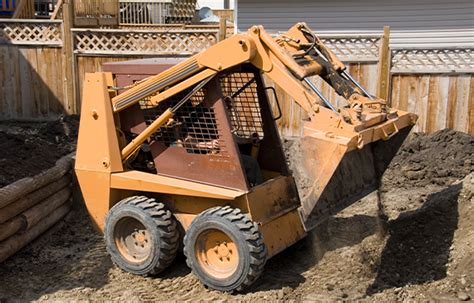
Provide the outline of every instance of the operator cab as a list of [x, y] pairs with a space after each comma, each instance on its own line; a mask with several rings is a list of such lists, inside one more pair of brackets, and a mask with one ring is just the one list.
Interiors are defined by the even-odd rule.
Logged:
[[[289, 176], [288, 169], [274, 119], [282, 115], [277, 109], [275, 118], [266, 91], [274, 88], [265, 87], [259, 71], [249, 64], [243, 64], [216, 76], [201, 89], [197, 90], [194, 94], [175, 114], [172, 121], [155, 132], [127, 162], [127, 168], [228, 188], [246, 191], [280, 175]], [[123, 138], [123, 142], [129, 142], [149, 125], [168, 108], [174, 105], [194, 88], [190, 88], [163, 101], [156, 106], [152, 106], [149, 99], [145, 99], [134, 105], [120, 112], [120, 134]], [[147, 59], [124, 62], [128, 67], [126, 76], [121, 74], [121, 62], [105, 64], [104, 70], [113, 72], [118, 85], [125, 86], [144, 79], [147, 75], [130, 75], [133, 66], [147, 65], [147, 70], [153, 71], [155, 65], [156, 74], [173, 65], [174, 61], [158, 59]], [[145, 70], [136, 67], [137, 74]]]

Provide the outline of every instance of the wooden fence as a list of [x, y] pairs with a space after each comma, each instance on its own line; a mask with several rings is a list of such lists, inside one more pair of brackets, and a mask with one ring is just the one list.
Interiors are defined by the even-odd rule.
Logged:
[[433, 49], [414, 48], [412, 49], [392, 49], [391, 102], [392, 106], [417, 113], [419, 117], [415, 130], [430, 133], [447, 127], [457, 130], [474, 134], [474, 80], [472, 76], [474, 71], [473, 48], [455, 48]]
[[0, 21], [0, 119], [14, 119], [18, 118], [35, 119], [51, 118], [63, 113], [75, 113], [75, 109], [71, 107], [72, 100], [67, 98], [67, 81], [71, 80], [66, 77], [64, 64], [65, 54], [62, 46], [63, 42], [62, 21], [20, 20], [9, 19]]
[[[100, 70], [103, 62], [128, 60], [154, 56], [187, 56], [207, 48], [217, 42], [222, 34], [222, 28], [209, 26], [204, 27], [178, 26], [129, 27], [118, 29], [68, 29], [66, 22], [54, 21], [0, 20], [0, 115], [0, 119], [38, 119], [53, 118], [63, 113], [78, 113], [80, 108], [80, 95], [84, 73]], [[385, 96], [393, 106], [416, 113], [421, 117], [415, 130], [431, 132], [447, 127], [466, 132], [474, 133], [473, 75], [474, 69], [472, 49], [388, 49], [388, 34], [379, 34], [370, 35], [326, 34], [320, 35], [323, 40], [348, 66], [349, 72], [373, 94]], [[301, 120], [305, 115], [298, 106], [290, 100], [281, 88], [276, 88], [284, 115], [278, 122], [283, 134], [290, 136], [301, 134]], [[344, 101], [326, 84], [319, 79], [314, 80], [330, 101], [340, 105]]]

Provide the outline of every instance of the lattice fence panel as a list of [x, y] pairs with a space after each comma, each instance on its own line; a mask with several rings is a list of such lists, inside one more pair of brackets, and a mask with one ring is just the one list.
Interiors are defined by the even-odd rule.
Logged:
[[474, 52], [472, 48], [465, 48], [463, 49], [396, 49], [392, 50], [392, 73], [474, 73]]
[[25, 20], [2, 20], [0, 23], [0, 44], [36, 45], [62, 46], [62, 21], [41, 21], [25, 22]]
[[341, 36], [330, 36], [320, 35], [319, 37], [323, 42], [341, 61], [350, 62], [369, 62], [378, 61], [379, 57], [379, 50], [381, 42], [381, 36], [356, 36], [352, 37], [350, 36], [345, 37]]
[[201, 51], [208, 48], [216, 43], [218, 31], [134, 31], [112, 30], [104, 30], [86, 31], [74, 29], [74, 52], [80, 54], [115, 54], [138, 55], [190, 55]]

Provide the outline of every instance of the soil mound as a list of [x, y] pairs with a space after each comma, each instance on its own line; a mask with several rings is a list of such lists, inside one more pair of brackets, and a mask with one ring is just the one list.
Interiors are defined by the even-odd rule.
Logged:
[[79, 120], [77, 116], [69, 116], [54, 121], [43, 123], [20, 123], [16, 122], [2, 124], [0, 130], [0, 149], [2, 152], [0, 155], [0, 188], [22, 178], [33, 176], [48, 168], [52, 167], [59, 158], [75, 150]]
[[389, 168], [390, 173], [386, 173], [383, 182], [386, 188], [396, 187], [425, 186], [430, 184], [443, 185], [448, 185], [457, 179], [461, 179], [474, 170], [474, 137], [468, 134], [448, 129], [445, 129], [429, 135], [418, 133], [414, 133], [402, 146]]

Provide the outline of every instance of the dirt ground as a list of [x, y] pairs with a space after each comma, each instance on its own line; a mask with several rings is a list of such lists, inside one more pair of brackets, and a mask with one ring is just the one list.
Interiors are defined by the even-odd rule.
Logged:
[[474, 175], [473, 171], [474, 137], [446, 129], [432, 135], [414, 134], [397, 155], [383, 179], [382, 200], [388, 221], [378, 217], [377, 196], [373, 194], [351, 206], [314, 230], [309, 236], [268, 261], [263, 276], [245, 293], [235, 295], [208, 290], [193, 276], [180, 255], [166, 272], [156, 277], [141, 277], [128, 274], [115, 267], [107, 256], [102, 237], [92, 230], [83, 206], [79, 205], [62, 222], [0, 266], [0, 301], [101, 301], [108, 300], [127, 301], [200, 300], [243, 301], [264, 300], [325, 301], [360, 300], [369, 302], [406, 301], [420, 301], [441, 302], [474, 299]]

